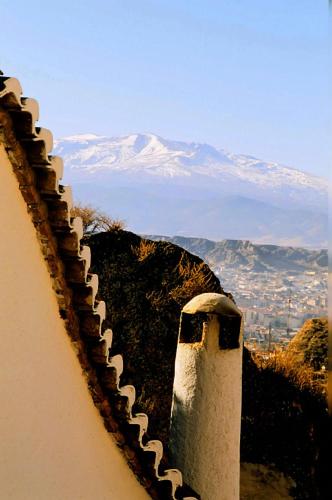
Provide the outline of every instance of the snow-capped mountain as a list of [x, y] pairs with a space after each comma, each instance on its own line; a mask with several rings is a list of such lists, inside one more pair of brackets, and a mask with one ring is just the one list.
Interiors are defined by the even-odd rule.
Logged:
[[64, 138], [55, 142], [55, 153], [62, 155], [71, 169], [78, 169], [82, 172], [97, 173], [109, 171], [120, 171], [132, 174], [143, 174], [166, 177], [191, 177], [196, 174], [211, 178], [231, 177], [260, 186], [279, 187], [283, 185], [315, 189], [325, 191], [326, 187], [323, 179], [310, 175], [295, 169], [284, 166], [274, 162], [266, 162], [250, 156], [234, 154], [213, 147], [207, 144], [193, 143], [166, 140], [156, 135], [150, 134], [134, 134], [124, 137], [109, 138], [90, 134], [84, 134]]
[[[230, 153], [207, 144], [191, 143], [167, 140], [153, 134], [134, 134], [124, 137], [109, 137], [86, 134], [67, 137], [55, 142], [54, 153], [63, 157], [66, 167], [65, 179], [73, 185], [79, 199], [93, 203], [97, 202], [98, 206], [126, 218], [133, 229], [138, 230], [137, 221], [140, 230], [147, 232], [161, 232], [161, 227], [156, 227], [157, 219], [151, 224], [151, 210], [160, 216], [161, 225], [166, 209], [169, 223], [174, 215], [175, 224], [172, 232], [188, 235], [187, 228], [194, 225], [190, 216], [200, 219], [197, 213], [198, 207], [211, 217], [203, 223], [207, 226], [221, 225], [220, 218], [233, 218], [233, 225], [243, 226], [243, 221], [236, 221], [227, 209], [237, 212], [242, 205], [243, 212], [241, 216], [256, 217], [258, 235], [250, 234], [250, 240], [265, 237], [275, 239], [273, 227], [278, 219], [277, 213], [283, 212], [279, 226], [292, 224], [288, 217], [298, 218], [298, 226], [304, 230], [305, 220], [302, 225], [300, 213], [307, 213], [306, 219], [309, 225], [312, 218], [324, 218], [327, 210], [327, 186], [323, 179], [277, 163], [260, 160], [251, 156]], [[272, 232], [266, 226], [268, 220], [259, 224], [262, 210], [271, 217]], [[322, 219], [311, 229], [315, 242], [319, 229]], [[215, 233], [204, 234], [201, 230], [190, 236], [216, 237]], [[297, 241], [300, 236], [293, 233], [296, 228], [295, 219], [291, 233]], [[146, 221], [144, 228], [137, 218], [138, 214]], [[276, 237], [279, 244], [282, 231], [281, 226]], [[219, 234], [221, 230], [216, 230], [220, 237], [235, 237], [230, 235]], [[285, 230], [286, 242], [289, 236]], [[291, 210], [297, 213], [284, 213]], [[120, 207], [123, 213], [118, 214]], [[176, 206], [176, 213], [172, 213]], [[236, 233], [236, 237], [243, 237]]]

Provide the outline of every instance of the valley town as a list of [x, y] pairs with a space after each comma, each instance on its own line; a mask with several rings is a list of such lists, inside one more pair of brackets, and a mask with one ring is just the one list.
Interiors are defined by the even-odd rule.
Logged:
[[245, 321], [245, 329], [244, 334], [245, 344], [251, 351], [271, 351], [285, 348], [289, 342], [303, 324], [306, 319], [327, 315], [327, 268], [298, 272], [294, 271], [288, 272], [284, 271], [272, 272], [255, 272], [241, 268], [238, 272], [233, 268], [224, 268], [216, 265], [213, 270], [220, 280], [225, 291], [231, 291], [238, 305], [244, 313]]

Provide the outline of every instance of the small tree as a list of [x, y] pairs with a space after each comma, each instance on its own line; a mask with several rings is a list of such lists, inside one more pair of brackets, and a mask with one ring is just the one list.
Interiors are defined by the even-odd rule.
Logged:
[[98, 232], [107, 231], [118, 231], [124, 229], [124, 221], [118, 219], [114, 219], [98, 209], [90, 205], [86, 205], [78, 203], [72, 208], [71, 215], [74, 217], [78, 216], [82, 218], [84, 235], [90, 235]]

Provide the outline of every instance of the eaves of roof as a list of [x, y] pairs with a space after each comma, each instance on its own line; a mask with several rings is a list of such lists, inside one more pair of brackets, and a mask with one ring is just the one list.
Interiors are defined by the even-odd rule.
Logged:
[[106, 428], [123, 451], [129, 464], [152, 498], [193, 500], [197, 498], [185, 493], [186, 489], [182, 487], [182, 476], [179, 470], [166, 468], [162, 443], [157, 440], [147, 440], [148, 418], [146, 414], [133, 414], [132, 409], [135, 399], [135, 387], [130, 385], [120, 386], [120, 378], [123, 368], [122, 355], [111, 356], [112, 330], [103, 331], [102, 325], [106, 314], [105, 303], [97, 298], [99, 276], [89, 273], [90, 261], [90, 248], [81, 244], [83, 229], [81, 219], [71, 217], [72, 202], [71, 188], [59, 184], [64, 170], [61, 158], [50, 155], [53, 145], [53, 138], [50, 131], [36, 126], [39, 115], [38, 103], [34, 99], [22, 97], [22, 89], [17, 79], [0, 75], [0, 140], [4, 145], [36, 231], [37, 237], [49, 272], [61, 315], [85, 376], [92, 398], [102, 417]]

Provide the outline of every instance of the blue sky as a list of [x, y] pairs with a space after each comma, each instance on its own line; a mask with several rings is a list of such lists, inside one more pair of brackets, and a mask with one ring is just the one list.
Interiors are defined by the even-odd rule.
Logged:
[[319, 175], [327, 175], [330, 161], [331, 95], [329, 91], [328, 2], [324, 0], [151, 0], [40, 1], [1, 0], [0, 66], [5, 73], [19, 78], [25, 94], [39, 100], [41, 112], [40, 124], [51, 129], [55, 137], [90, 132], [105, 135], [121, 135], [137, 132], [152, 132], [171, 139], [205, 142], [238, 153], [250, 154], [268, 160], [273, 160]]

